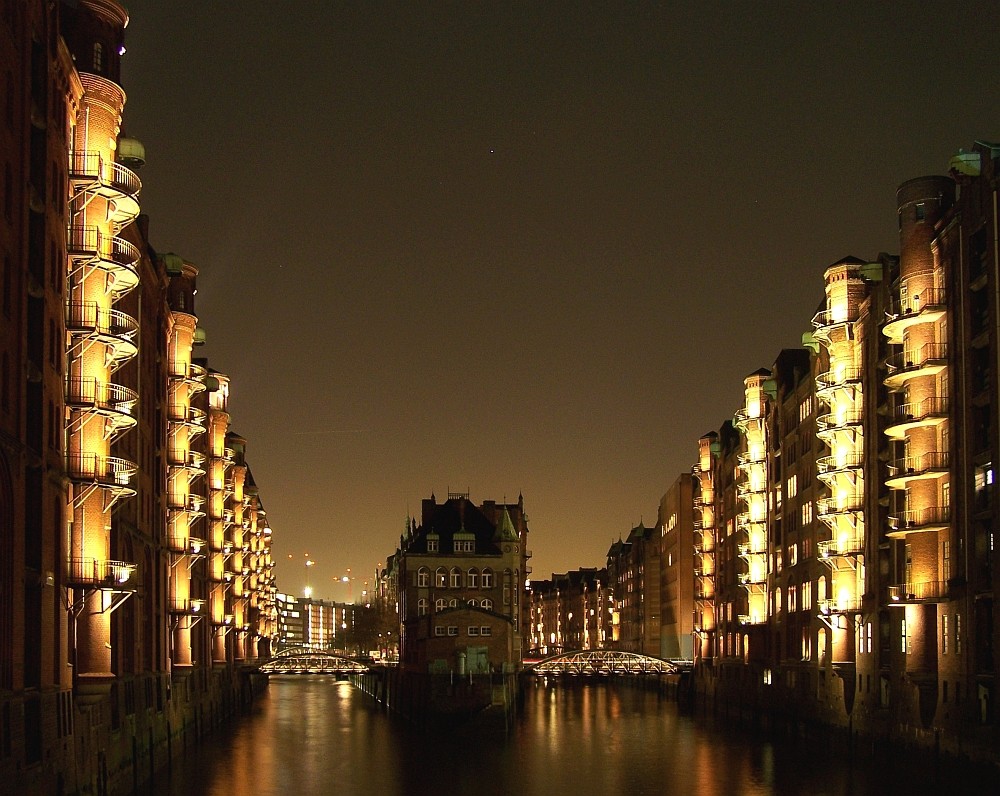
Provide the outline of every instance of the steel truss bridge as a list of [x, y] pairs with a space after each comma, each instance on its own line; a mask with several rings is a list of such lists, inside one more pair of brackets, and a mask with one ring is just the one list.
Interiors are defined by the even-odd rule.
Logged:
[[620, 675], [645, 676], [680, 673], [687, 668], [684, 663], [675, 662], [636, 653], [611, 650], [586, 650], [560, 653], [525, 667], [524, 672], [543, 676], [601, 676]]
[[280, 651], [260, 667], [261, 672], [271, 674], [349, 674], [369, 672], [368, 666], [356, 660], [321, 650], [311, 649], [307, 647], [294, 647]]

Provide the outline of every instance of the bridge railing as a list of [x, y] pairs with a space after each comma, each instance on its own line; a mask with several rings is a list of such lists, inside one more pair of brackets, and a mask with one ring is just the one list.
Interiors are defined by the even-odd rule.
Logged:
[[284, 649], [277, 653], [269, 660], [261, 664], [260, 668], [262, 672], [274, 674], [283, 673], [330, 673], [345, 674], [367, 672], [370, 667], [364, 663], [344, 656], [305, 647]]
[[526, 667], [525, 671], [541, 676], [554, 675], [635, 675], [640, 676], [678, 673], [686, 667], [681, 663], [641, 654], [614, 650], [584, 650], [557, 654]]

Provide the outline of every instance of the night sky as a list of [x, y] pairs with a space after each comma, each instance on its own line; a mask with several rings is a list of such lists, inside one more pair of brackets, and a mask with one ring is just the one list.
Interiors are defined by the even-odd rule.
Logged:
[[146, 144], [143, 202], [155, 248], [180, 254], [200, 266], [197, 311], [210, 342], [200, 352], [231, 379], [233, 429], [248, 438], [248, 457], [273, 528], [279, 590], [300, 592], [307, 575], [318, 596], [343, 601], [347, 567], [360, 583], [395, 549], [407, 515], [419, 516], [422, 498], [467, 490], [474, 501], [525, 498], [535, 579], [582, 566], [602, 566], [609, 544], [642, 520], [654, 525], [660, 496], [696, 459], [698, 436], [715, 429], [741, 404], [743, 376], [772, 363], [781, 348], [798, 346], [822, 297], [822, 270], [840, 257], [896, 250], [895, 187], [908, 178], [947, 171], [949, 157], [978, 139], [999, 139], [1000, 75], [993, 2], [590, 4], [469, 2], [395, 3], [125, 0], [131, 16], [123, 68], [125, 132]]

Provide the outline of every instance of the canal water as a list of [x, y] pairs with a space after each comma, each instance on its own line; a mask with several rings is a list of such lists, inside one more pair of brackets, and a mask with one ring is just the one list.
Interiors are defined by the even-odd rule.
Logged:
[[309, 796], [316, 794], [425, 796], [522, 794], [533, 796], [612, 794], [695, 794], [702, 796], [840, 795], [845, 794], [1000, 793], [1000, 782], [978, 782], [961, 767], [930, 767], [918, 771], [912, 764], [860, 761], [815, 739], [781, 738], [678, 713], [676, 705], [653, 691], [604, 684], [530, 687], [515, 729], [507, 735], [459, 729], [441, 736], [419, 731], [381, 712], [369, 698], [348, 683], [321, 676], [272, 677], [268, 691], [254, 704], [251, 712], [219, 730], [157, 777], [145, 792], [151, 796], [227, 796], [232, 793], [259, 796]]

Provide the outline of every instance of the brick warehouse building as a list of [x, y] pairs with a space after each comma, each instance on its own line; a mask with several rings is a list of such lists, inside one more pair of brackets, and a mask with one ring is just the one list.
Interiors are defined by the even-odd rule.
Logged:
[[[770, 367], [758, 369], [744, 379], [742, 404], [730, 419], [698, 440], [693, 487], [690, 556], [691, 646], [698, 702], [709, 710], [729, 715], [771, 715], [778, 723], [820, 722], [874, 739], [998, 761], [996, 698], [998, 631], [993, 609], [1000, 502], [994, 469], [1000, 455], [998, 376], [1000, 372], [1000, 270], [997, 191], [1000, 145], [981, 141], [951, 159], [949, 175], [910, 179], [897, 190], [900, 254], [842, 258], [823, 270], [824, 293], [801, 349], [781, 350]], [[641, 619], [657, 603], [664, 617], [660, 634], [670, 634], [667, 613], [684, 611], [673, 590], [686, 588], [669, 574], [677, 542], [669, 542], [670, 516], [663, 498], [660, 515], [659, 580], [648, 578], [648, 558], [636, 559], [632, 548], [650, 534], [641, 525], [609, 550], [608, 562], [615, 614], [603, 648], [641, 649], [645, 636]], [[555, 580], [532, 583], [533, 622], [547, 629], [560, 627]]]
[[907, 180], [897, 191], [900, 255], [842, 259], [824, 270], [825, 295], [800, 351], [783, 351], [772, 366], [746, 377], [743, 403], [733, 420], [700, 440], [694, 508], [702, 522], [695, 548], [698, 569], [696, 635], [697, 687], [704, 702], [720, 711], [766, 710], [792, 721], [816, 719], [873, 737], [996, 759], [997, 628], [993, 614], [993, 579], [998, 561], [994, 536], [1000, 509], [994, 472], [1000, 451], [997, 374], [1000, 370], [997, 233], [997, 145], [981, 142], [952, 158], [950, 175]]
[[0, 776], [20, 793], [104, 792], [140, 782], [244, 699], [250, 682], [240, 676], [240, 665], [267, 654], [274, 631], [274, 585], [269, 526], [245, 457], [245, 442], [229, 430], [228, 380], [192, 355], [202, 336], [192, 304], [197, 267], [174, 256], [158, 255], [149, 243], [147, 219], [139, 215], [141, 144], [120, 136], [125, 95], [118, 78], [127, 14], [114, 0], [81, 0], [75, 3], [0, 2], [0, 62], [6, 72], [0, 144]]
[[393, 558], [400, 627], [400, 666], [404, 671], [427, 673], [454, 671], [484, 672], [519, 669], [528, 636], [529, 605], [522, 592], [528, 559], [527, 540], [528, 528], [521, 498], [516, 505], [486, 501], [477, 507], [465, 493], [451, 493], [442, 505], [432, 496], [422, 502], [421, 524], [412, 523]]

